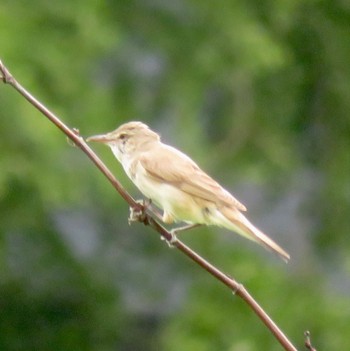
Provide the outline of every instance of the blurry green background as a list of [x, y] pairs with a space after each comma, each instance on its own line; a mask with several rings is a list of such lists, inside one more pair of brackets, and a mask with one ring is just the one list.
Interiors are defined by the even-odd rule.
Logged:
[[[185, 151], [248, 207], [250, 219], [292, 254], [288, 265], [259, 247], [219, 228], [197, 229], [184, 235], [183, 240], [206, 258], [245, 285], [299, 349], [303, 349], [303, 331], [310, 329], [316, 347], [321, 350], [346, 350], [350, 343], [350, 114], [350, 2], [340, 0], [232, 1], [138, 0], [110, 1], [86, 0], [51, 2], [42, 0], [24, 1], [3, 0], [0, 4], [0, 57], [15, 76], [28, 90], [72, 127], [78, 128], [83, 136], [110, 131], [125, 121], [141, 120], [160, 133], [165, 141]], [[127, 226], [128, 207], [82, 152], [67, 143], [65, 136], [10, 87], [0, 85], [0, 350], [145, 350], [209, 350], [249, 351], [254, 350], [282, 350], [280, 346], [249, 308], [220, 284], [178, 252], [170, 249], [150, 229], [138, 224]], [[134, 196], [141, 197], [105, 146], [92, 146]]]

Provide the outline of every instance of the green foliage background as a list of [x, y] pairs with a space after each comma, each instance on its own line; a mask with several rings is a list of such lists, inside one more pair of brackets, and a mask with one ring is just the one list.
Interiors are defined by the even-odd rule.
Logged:
[[[277, 240], [292, 256], [291, 264], [285, 265], [265, 251], [221, 229], [199, 229], [185, 235], [184, 241], [246, 286], [299, 349], [303, 349], [303, 331], [311, 330], [315, 346], [321, 350], [344, 350], [349, 346], [350, 288], [349, 230], [350, 192], [350, 7], [346, 1], [325, 0], [250, 1], [131, 0], [127, 1], [4, 1], [0, 3], [0, 57], [20, 82], [70, 126], [78, 128], [83, 136], [109, 131], [128, 120], [142, 120], [161, 133], [164, 140], [189, 154], [248, 206], [250, 219]], [[140, 225], [127, 226], [128, 207], [81, 152], [67, 143], [65, 137], [29, 104], [9, 87], [2, 85], [0, 91], [0, 350], [229, 350], [281, 350], [280, 346], [248, 308], [204, 272], [176, 252], [168, 249], [151, 230]], [[139, 196], [107, 148], [93, 146], [132, 194]]]

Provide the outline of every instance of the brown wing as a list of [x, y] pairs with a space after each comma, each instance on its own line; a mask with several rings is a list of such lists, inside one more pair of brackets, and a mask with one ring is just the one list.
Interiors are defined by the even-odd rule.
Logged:
[[167, 145], [163, 144], [156, 157], [146, 152], [140, 159], [140, 163], [150, 176], [167, 183], [172, 184], [187, 193], [215, 203], [218, 205], [233, 206], [242, 211], [246, 211], [246, 207], [242, 204], [203, 171], [189, 157], [177, 150]]

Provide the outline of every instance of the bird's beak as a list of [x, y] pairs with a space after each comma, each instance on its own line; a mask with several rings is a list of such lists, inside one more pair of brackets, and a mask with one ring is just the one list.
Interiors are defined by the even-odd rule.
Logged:
[[97, 135], [89, 137], [85, 140], [88, 142], [92, 142], [107, 143], [111, 141], [111, 136], [108, 134], [100, 134], [102, 135]]

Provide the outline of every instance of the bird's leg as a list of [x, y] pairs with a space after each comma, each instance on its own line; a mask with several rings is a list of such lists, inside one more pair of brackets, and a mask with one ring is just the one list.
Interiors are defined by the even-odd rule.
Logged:
[[[170, 240], [167, 240], [168, 246], [173, 249], [174, 245], [178, 239], [176, 234], [195, 228], [202, 225], [203, 224], [197, 223], [195, 224], [191, 224], [183, 226], [178, 228], [174, 228], [170, 230], [171, 238]], [[166, 240], [163, 238], [162, 236], [162, 240]]]

